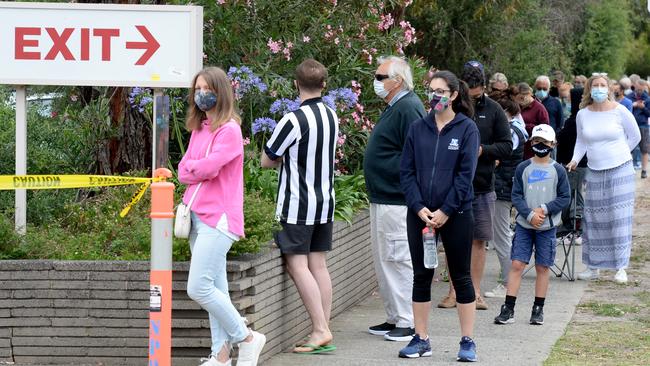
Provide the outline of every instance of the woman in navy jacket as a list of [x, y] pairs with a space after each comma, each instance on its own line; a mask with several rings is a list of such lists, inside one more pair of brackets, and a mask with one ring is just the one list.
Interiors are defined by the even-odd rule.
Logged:
[[475, 311], [475, 293], [470, 273], [472, 238], [474, 220], [472, 211], [473, 189], [472, 183], [477, 164], [480, 141], [479, 131], [471, 117], [473, 113], [473, 104], [469, 98], [467, 85], [449, 71], [441, 71], [434, 74], [429, 85], [428, 95], [432, 109], [428, 115], [412, 124], [407, 135], [401, 162], [400, 180], [409, 210], [407, 216], [407, 232], [414, 274], [413, 292], [412, 296], [416, 334], [408, 346], [400, 351], [399, 357], [418, 357], [431, 355], [427, 329], [427, 321], [431, 306], [431, 286], [434, 270], [424, 268], [422, 230], [427, 226], [434, 228], [440, 235], [445, 249], [450, 277], [457, 294], [458, 311], [462, 335], [458, 361], [476, 361], [476, 347], [472, 339]]

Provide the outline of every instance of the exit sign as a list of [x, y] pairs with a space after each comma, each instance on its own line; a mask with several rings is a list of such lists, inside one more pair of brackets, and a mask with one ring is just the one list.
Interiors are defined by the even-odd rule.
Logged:
[[0, 2], [0, 84], [31, 85], [141, 86], [148, 87], [188, 87], [194, 74], [202, 68], [202, 8], [195, 6], [115, 5], [57, 3], [32, 3]]

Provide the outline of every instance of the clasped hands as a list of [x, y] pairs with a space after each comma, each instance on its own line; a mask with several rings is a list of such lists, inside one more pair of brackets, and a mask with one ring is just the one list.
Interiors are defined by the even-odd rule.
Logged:
[[439, 209], [432, 213], [428, 208], [424, 207], [418, 213], [418, 215], [422, 221], [424, 221], [427, 226], [434, 228], [439, 228], [443, 226], [447, 222], [448, 216], [443, 212]]
[[541, 207], [533, 209], [534, 213], [530, 221], [531, 224], [536, 228], [540, 228], [544, 221], [546, 217], [546, 215]]

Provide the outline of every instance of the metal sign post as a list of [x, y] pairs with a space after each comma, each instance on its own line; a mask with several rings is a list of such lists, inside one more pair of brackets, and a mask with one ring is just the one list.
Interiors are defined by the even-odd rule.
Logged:
[[[27, 175], [27, 118], [26, 120], [27, 111], [26, 86], [16, 86], [16, 100], [15, 104], [16, 112], [16, 142], [15, 146], [16, 150], [16, 156], [15, 165], [16, 175]], [[23, 236], [26, 232], [26, 190], [22, 189], [15, 190], [15, 231]]]

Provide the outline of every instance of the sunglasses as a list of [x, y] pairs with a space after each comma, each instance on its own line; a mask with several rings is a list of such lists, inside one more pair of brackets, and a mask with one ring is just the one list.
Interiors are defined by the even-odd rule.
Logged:
[[592, 76], [605, 77], [609, 75], [606, 73], [600, 73], [594, 72], [596, 73], [592, 73]]
[[390, 78], [390, 76], [385, 74], [375, 74], [375, 79], [378, 81], [382, 81]]

